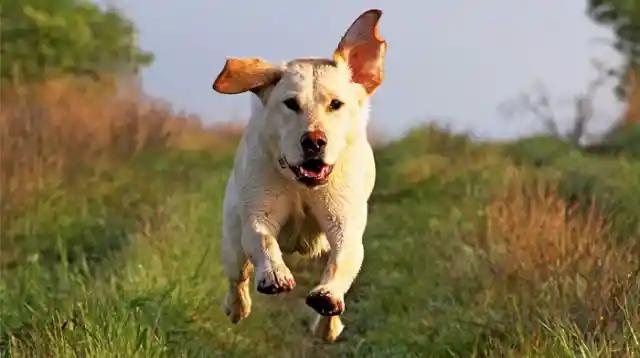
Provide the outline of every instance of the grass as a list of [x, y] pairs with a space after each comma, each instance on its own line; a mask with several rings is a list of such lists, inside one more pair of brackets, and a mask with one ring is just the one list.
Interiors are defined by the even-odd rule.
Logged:
[[3, 109], [0, 119], [2, 159], [2, 233], [0, 244], [0, 356], [15, 357], [601, 357], [640, 357], [640, 165], [629, 130], [610, 140], [620, 148], [616, 153], [580, 151], [543, 136], [506, 144], [480, 143], [433, 128], [416, 129], [404, 138], [376, 148], [378, 179], [371, 201], [364, 267], [348, 296], [344, 320], [348, 327], [340, 341], [329, 345], [312, 340], [306, 330], [311, 314], [302, 299], [320, 276], [322, 264], [291, 258], [290, 263], [299, 285], [292, 293], [274, 298], [254, 293], [254, 308], [251, 317], [234, 327], [223, 315], [220, 303], [226, 288], [219, 261], [220, 208], [238, 133], [237, 129], [205, 129], [193, 120], [131, 94], [121, 97], [103, 84], [53, 81], [45, 86], [3, 89]]

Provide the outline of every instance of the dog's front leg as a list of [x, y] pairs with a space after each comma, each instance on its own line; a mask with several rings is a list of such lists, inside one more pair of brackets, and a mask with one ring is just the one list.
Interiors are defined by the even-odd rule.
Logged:
[[272, 215], [254, 216], [243, 229], [242, 238], [242, 245], [245, 252], [255, 268], [255, 282], [257, 291], [264, 294], [277, 294], [290, 291], [295, 287], [295, 280], [289, 269], [284, 262], [282, 252], [277, 241], [277, 234], [280, 229], [282, 220], [278, 220], [278, 216], [282, 219], [282, 212], [276, 214], [275, 212], [264, 211]]
[[367, 206], [366, 202], [361, 205], [343, 209], [338, 212], [328, 212], [321, 224], [329, 242], [331, 249], [330, 256], [319, 285], [312, 290], [307, 297], [306, 303], [322, 316], [336, 316], [342, 314], [345, 308], [344, 297], [358, 274], [364, 258], [364, 249], [362, 239], [367, 219]]

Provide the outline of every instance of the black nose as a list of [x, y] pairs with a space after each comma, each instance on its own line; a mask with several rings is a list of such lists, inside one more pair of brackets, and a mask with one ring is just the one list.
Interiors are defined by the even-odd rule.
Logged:
[[307, 154], [317, 155], [323, 153], [325, 148], [327, 144], [327, 139], [325, 133], [321, 131], [311, 131], [305, 133], [300, 140], [303, 151]]

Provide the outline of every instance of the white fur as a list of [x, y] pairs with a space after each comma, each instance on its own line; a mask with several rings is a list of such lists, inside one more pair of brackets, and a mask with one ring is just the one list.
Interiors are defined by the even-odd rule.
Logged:
[[[293, 288], [294, 277], [283, 260], [283, 254], [296, 252], [311, 257], [330, 252], [327, 266], [318, 284], [308, 295], [323, 302], [344, 307], [344, 297], [359, 272], [364, 255], [362, 237], [367, 221], [368, 200], [375, 184], [375, 163], [372, 149], [368, 141], [366, 128], [369, 118], [369, 95], [360, 84], [352, 82], [352, 73], [348, 63], [340, 61], [334, 66], [293, 60], [279, 67], [281, 74], [276, 84], [266, 89], [252, 100], [252, 113], [238, 148], [232, 173], [227, 184], [223, 207], [222, 261], [229, 280], [229, 290], [224, 303], [225, 311], [233, 322], [237, 322], [249, 315], [251, 307], [249, 288], [251, 269], [255, 269], [255, 286], [275, 287], [284, 292]], [[309, 188], [298, 182], [290, 169], [280, 165], [283, 158], [293, 166], [303, 161], [300, 139], [304, 131], [320, 130], [327, 134], [327, 143], [324, 161], [335, 166], [325, 185]], [[334, 340], [340, 333], [343, 327], [338, 315], [317, 317], [313, 330], [325, 339]], [[300, 113], [290, 110], [282, 102], [292, 96], [298, 98], [303, 109]], [[338, 98], [345, 104], [339, 111], [327, 111], [327, 103], [333, 98]]]

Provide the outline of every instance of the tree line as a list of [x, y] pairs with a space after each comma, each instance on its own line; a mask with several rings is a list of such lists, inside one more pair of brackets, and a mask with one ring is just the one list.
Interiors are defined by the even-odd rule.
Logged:
[[116, 9], [101, 7], [93, 2], [82, 0], [0, 0], [0, 12], [2, 17], [0, 24], [0, 48], [2, 55], [0, 63], [0, 77], [4, 80], [36, 81], [60, 75], [98, 75], [106, 73], [136, 73], [153, 62], [153, 55], [139, 48], [137, 41], [137, 31], [132, 21]]

